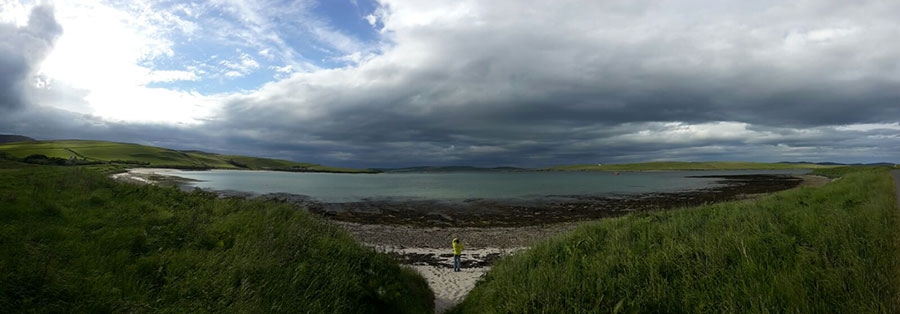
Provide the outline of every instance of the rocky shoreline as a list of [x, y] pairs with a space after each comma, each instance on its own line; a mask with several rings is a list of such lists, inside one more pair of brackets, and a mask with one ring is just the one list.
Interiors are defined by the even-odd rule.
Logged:
[[[742, 199], [752, 195], [770, 193], [790, 189], [801, 185], [804, 181], [802, 177], [787, 175], [731, 175], [727, 176], [695, 176], [697, 177], [717, 179], [717, 186], [691, 191], [603, 196], [580, 195], [572, 196], [554, 196], [532, 199], [512, 200], [473, 199], [461, 201], [403, 200], [365, 200], [356, 202], [334, 203], [318, 202], [308, 196], [279, 193], [262, 195], [257, 197], [273, 201], [291, 203], [332, 220], [362, 224], [391, 225], [403, 225], [423, 228], [432, 227], [512, 227], [535, 226], [592, 220], [619, 216], [632, 212], [669, 209]], [[239, 194], [231, 196], [247, 196]]]
[[[392, 199], [368, 199], [352, 202], [331, 203], [318, 201], [309, 196], [285, 193], [255, 194], [238, 191], [212, 191], [222, 197], [256, 198], [265, 200], [292, 204], [333, 221], [370, 225], [408, 226], [419, 228], [486, 227], [516, 227], [553, 225], [621, 216], [633, 212], [663, 210], [736, 200], [789, 189], [802, 185], [821, 185], [821, 179], [814, 176], [768, 175], [741, 175], [689, 176], [695, 178], [714, 179], [716, 184], [707, 188], [686, 191], [613, 195], [568, 195], [521, 199], [470, 199], [459, 201]], [[186, 179], [158, 174], [151, 169], [141, 169], [137, 171], [114, 175], [116, 179], [131, 183], [174, 185], [193, 190]]]

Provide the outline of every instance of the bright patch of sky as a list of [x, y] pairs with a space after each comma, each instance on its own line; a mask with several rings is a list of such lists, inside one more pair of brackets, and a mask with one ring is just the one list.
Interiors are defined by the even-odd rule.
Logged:
[[[154, 1], [83, 0], [79, 1], [57, 1], [54, 5], [57, 19], [63, 30], [63, 35], [40, 69], [41, 84], [49, 88], [65, 86], [86, 93], [85, 104], [58, 104], [62, 109], [95, 115], [118, 121], [194, 124], [215, 115], [217, 105], [209, 96], [252, 92], [267, 83], [287, 78], [294, 72], [308, 72], [356, 65], [365, 56], [378, 53], [380, 35], [377, 22], [370, 23], [379, 4], [371, 0], [299, 1], [214, 0], [203, 2], [158, 0]], [[25, 23], [32, 3], [3, 2], [1, 19], [5, 22]], [[144, 95], [146, 99], [136, 99], [134, 95]], [[180, 101], [162, 104], [158, 101]]]

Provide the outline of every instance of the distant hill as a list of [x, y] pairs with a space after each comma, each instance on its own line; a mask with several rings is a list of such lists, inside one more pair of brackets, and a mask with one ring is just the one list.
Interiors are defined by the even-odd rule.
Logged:
[[669, 171], [692, 170], [770, 170], [793, 169], [811, 169], [832, 167], [834, 166], [821, 165], [806, 163], [767, 163], [745, 162], [648, 162], [646, 163], [616, 164], [572, 165], [557, 166], [545, 169], [552, 171]]
[[[93, 162], [126, 164], [144, 167], [175, 168], [182, 169], [233, 169], [266, 170], [301, 172], [371, 173], [376, 171], [368, 169], [355, 169], [331, 167], [312, 163], [303, 163], [284, 160], [232, 155], [225, 155], [195, 151], [181, 151], [129, 143], [81, 140], [60, 140], [58, 141], [40, 141], [0, 144], [0, 152], [17, 159], [24, 160], [30, 156], [45, 156], [51, 160], [73, 160], [81, 162]], [[47, 160], [43, 157], [39, 160]]]
[[0, 134], [0, 144], [6, 143], [23, 142], [31, 142], [35, 141], [35, 140], [29, 137], [18, 135], [10, 135]]

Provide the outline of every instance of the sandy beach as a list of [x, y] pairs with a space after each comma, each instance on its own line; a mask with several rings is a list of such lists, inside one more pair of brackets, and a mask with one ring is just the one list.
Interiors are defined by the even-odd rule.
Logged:
[[148, 184], [171, 185], [180, 186], [193, 180], [172, 175], [172, 169], [158, 168], [132, 168], [125, 172], [114, 174], [109, 177], [124, 182], [138, 184]]
[[[579, 223], [564, 223], [541, 226], [506, 227], [436, 227], [424, 228], [400, 225], [374, 225], [335, 221], [331, 222], [348, 231], [352, 236], [365, 245], [379, 252], [393, 256], [402, 264], [412, 267], [426, 279], [435, 294], [435, 305], [436, 313], [441, 313], [462, 300], [497, 259], [525, 250], [533, 243], [572, 230]], [[465, 246], [461, 260], [462, 272], [453, 272], [450, 242], [451, 238], [460, 238]]]
[[478, 280], [490, 269], [490, 263], [502, 256], [506, 256], [525, 249], [524, 247], [512, 248], [466, 248], [461, 258], [461, 272], [453, 272], [452, 253], [447, 249], [419, 248], [404, 248], [388, 246], [371, 246], [376, 251], [396, 257], [402, 263], [414, 269], [425, 278], [435, 295], [435, 313], [441, 313], [462, 300], [475, 285]]

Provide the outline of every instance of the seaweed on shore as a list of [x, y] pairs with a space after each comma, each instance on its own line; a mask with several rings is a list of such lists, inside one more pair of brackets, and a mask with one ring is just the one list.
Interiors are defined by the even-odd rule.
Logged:
[[796, 187], [802, 183], [802, 178], [786, 175], [724, 175], [720, 176], [696, 176], [692, 177], [719, 179], [713, 187], [689, 191], [622, 195], [590, 195], [556, 196], [536, 199], [518, 200], [473, 199], [457, 202], [429, 200], [367, 200], [355, 202], [335, 203], [318, 202], [308, 197], [280, 194], [267, 197], [272, 200], [300, 205], [310, 211], [335, 220], [367, 224], [406, 225], [421, 227], [514, 227], [600, 219], [621, 216], [631, 212], [662, 210], [742, 199], [749, 195], [776, 192]]

